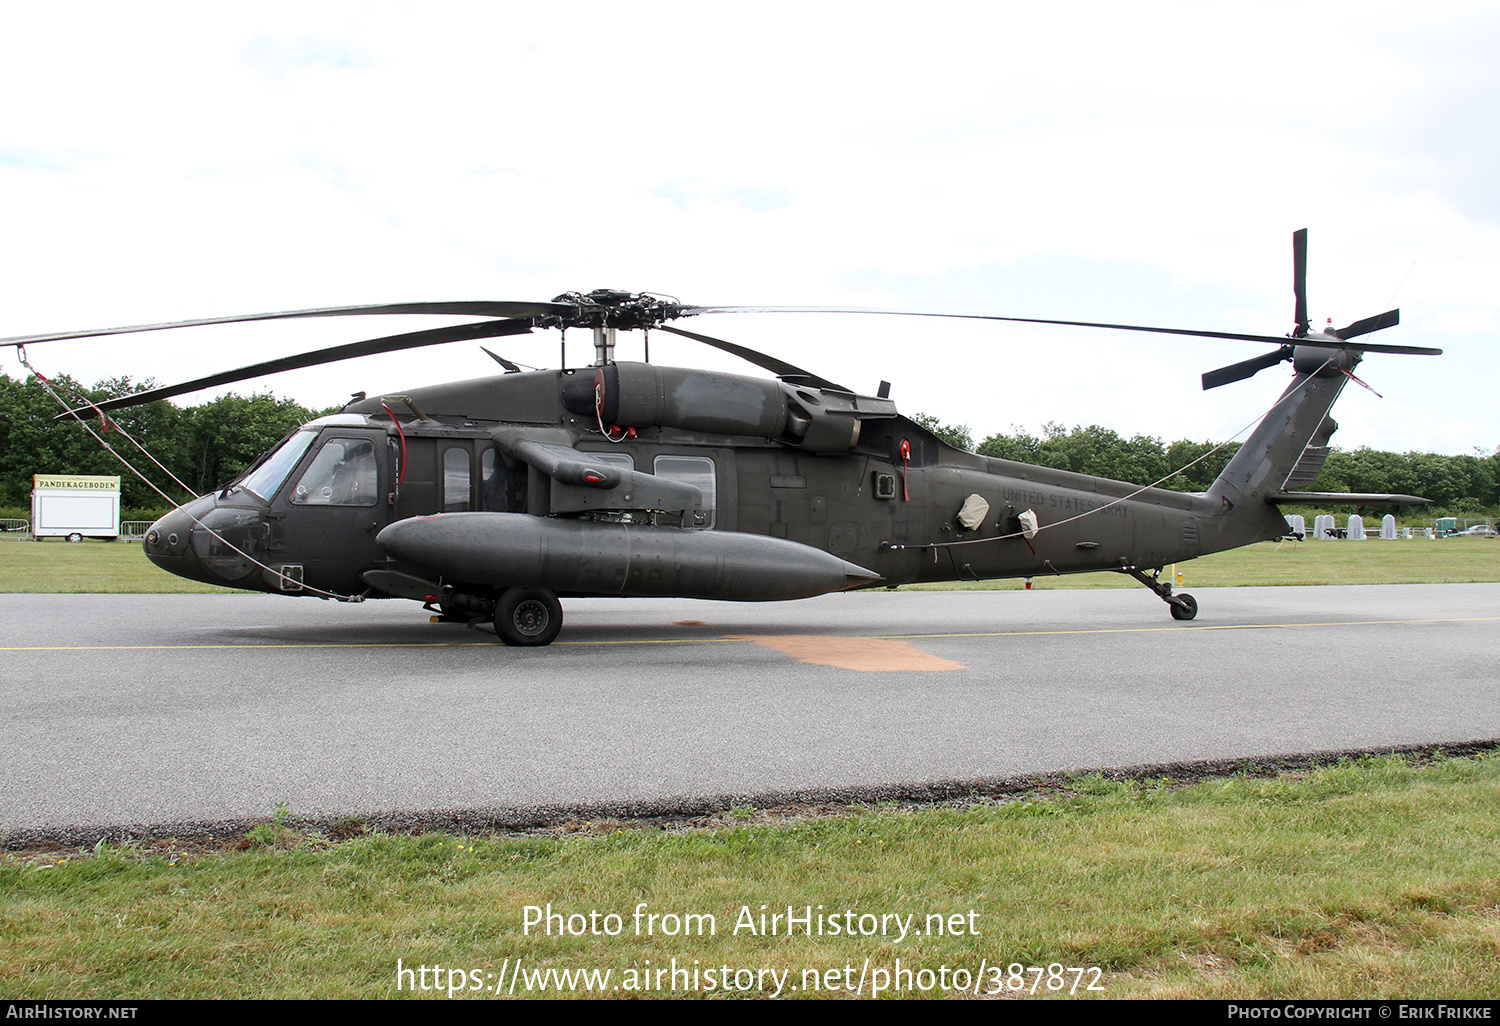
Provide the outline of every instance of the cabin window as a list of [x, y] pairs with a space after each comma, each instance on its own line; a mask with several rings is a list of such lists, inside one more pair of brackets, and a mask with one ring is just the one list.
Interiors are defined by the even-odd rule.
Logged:
[[685, 526], [701, 528], [712, 528], [715, 523], [716, 499], [716, 477], [714, 462], [707, 457], [667, 456], [655, 457], [654, 472], [657, 476], [695, 486], [702, 495], [702, 509], [695, 514]]
[[471, 508], [470, 493], [470, 459], [468, 449], [453, 447], [445, 450], [443, 460], [443, 512], [454, 512], [467, 511]]
[[481, 510], [505, 512], [508, 508], [507, 499], [507, 469], [497, 450], [491, 447], [484, 450], [481, 455], [481, 483], [480, 490]]
[[372, 506], [377, 502], [378, 472], [374, 443], [368, 438], [347, 438], [333, 437], [324, 442], [311, 464], [298, 481], [292, 499], [292, 503], [305, 505]]

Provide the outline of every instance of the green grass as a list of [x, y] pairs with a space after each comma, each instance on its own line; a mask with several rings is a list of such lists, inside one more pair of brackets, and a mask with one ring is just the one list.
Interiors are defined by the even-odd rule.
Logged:
[[[532, 837], [368, 836], [337, 843], [303, 834], [240, 851], [187, 855], [168, 846], [0, 857], [0, 995], [10, 998], [396, 997], [396, 965], [498, 973], [518, 957], [527, 969], [609, 970], [615, 984], [649, 966], [772, 968], [800, 988], [807, 970], [856, 982], [866, 959], [891, 984], [896, 966], [951, 974], [947, 991], [914, 975], [902, 996], [958, 996], [951, 973], [988, 966], [979, 988], [1034, 981], [1006, 974], [1008, 965], [1100, 968], [1096, 994], [1109, 997], [1306, 998], [1493, 998], [1500, 986], [1500, 758], [1491, 756], [1416, 767], [1396, 757], [1345, 763], [1296, 778], [1218, 780], [1186, 788], [1083, 777], [1045, 797], [965, 808], [866, 811], [784, 823], [737, 825], [679, 833], [582, 823], [579, 832]], [[940, 916], [958, 931], [944, 936], [762, 936], [733, 929], [741, 915], [821, 905], [825, 914]], [[565, 936], [524, 928], [527, 905], [565, 915], [619, 915], [619, 936]], [[715, 916], [715, 935], [637, 935], [632, 914], [641, 902], [649, 912]], [[442, 977], [464, 988], [483, 977]]]
[[[1436, 541], [1294, 542], [1262, 543], [1176, 565], [1186, 587], [1500, 582], [1500, 541], [1477, 538], [1455, 538]], [[90, 540], [73, 545], [54, 538], [38, 543], [12, 536], [0, 538], [0, 593], [212, 593], [233, 591], [178, 578], [150, 564], [138, 542], [106, 542]], [[1140, 587], [1134, 580], [1115, 572], [1034, 578], [1034, 589]], [[918, 585], [925, 589], [1017, 589], [1023, 587], [1021, 580]]]
[[77, 544], [51, 538], [38, 541], [14, 535], [0, 536], [0, 593], [228, 593], [234, 590], [186, 580], [161, 570], [147, 559], [140, 542], [123, 540], [111, 542], [89, 539]]
[[[1500, 540], [1478, 538], [1455, 538], [1439, 540], [1381, 541], [1265, 542], [1176, 564], [1184, 588], [1202, 587], [1500, 582]], [[1034, 589], [1137, 588], [1141, 586], [1131, 578], [1118, 573], [1034, 577]], [[910, 586], [925, 589], [1014, 590], [1025, 586], [1020, 580]]]

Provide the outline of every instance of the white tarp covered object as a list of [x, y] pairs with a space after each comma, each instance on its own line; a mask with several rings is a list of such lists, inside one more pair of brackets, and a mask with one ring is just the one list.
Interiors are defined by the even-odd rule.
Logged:
[[962, 526], [969, 530], [975, 530], [980, 527], [988, 515], [990, 508], [989, 503], [977, 494], [971, 494], [965, 500], [957, 515], [957, 519]]

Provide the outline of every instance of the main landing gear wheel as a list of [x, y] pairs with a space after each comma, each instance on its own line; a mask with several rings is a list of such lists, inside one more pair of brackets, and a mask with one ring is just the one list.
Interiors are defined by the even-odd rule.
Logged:
[[1195, 598], [1188, 594], [1177, 594], [1169, 607], [1172, 618], [1181, 621], [1189, 621], [1195, 618], [1199, 609]]
[[551, 643], [557, 637], [562, 625], [562, 611], [560, 603], [555, 594], [545, 589], [510, 588], [501, 594], [495, 609], [495, 629], [500, 640], [511, 646], [543, 646]]

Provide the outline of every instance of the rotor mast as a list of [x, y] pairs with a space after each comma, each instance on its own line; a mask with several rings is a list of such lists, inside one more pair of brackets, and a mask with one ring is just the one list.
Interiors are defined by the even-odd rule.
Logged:
[[594, 345], [596, 352], [594, 367], [602, 367], [613, 363], [615, 359], [616, 334], [617, 330], [614, 326], [594, 326], [593, 331]]

